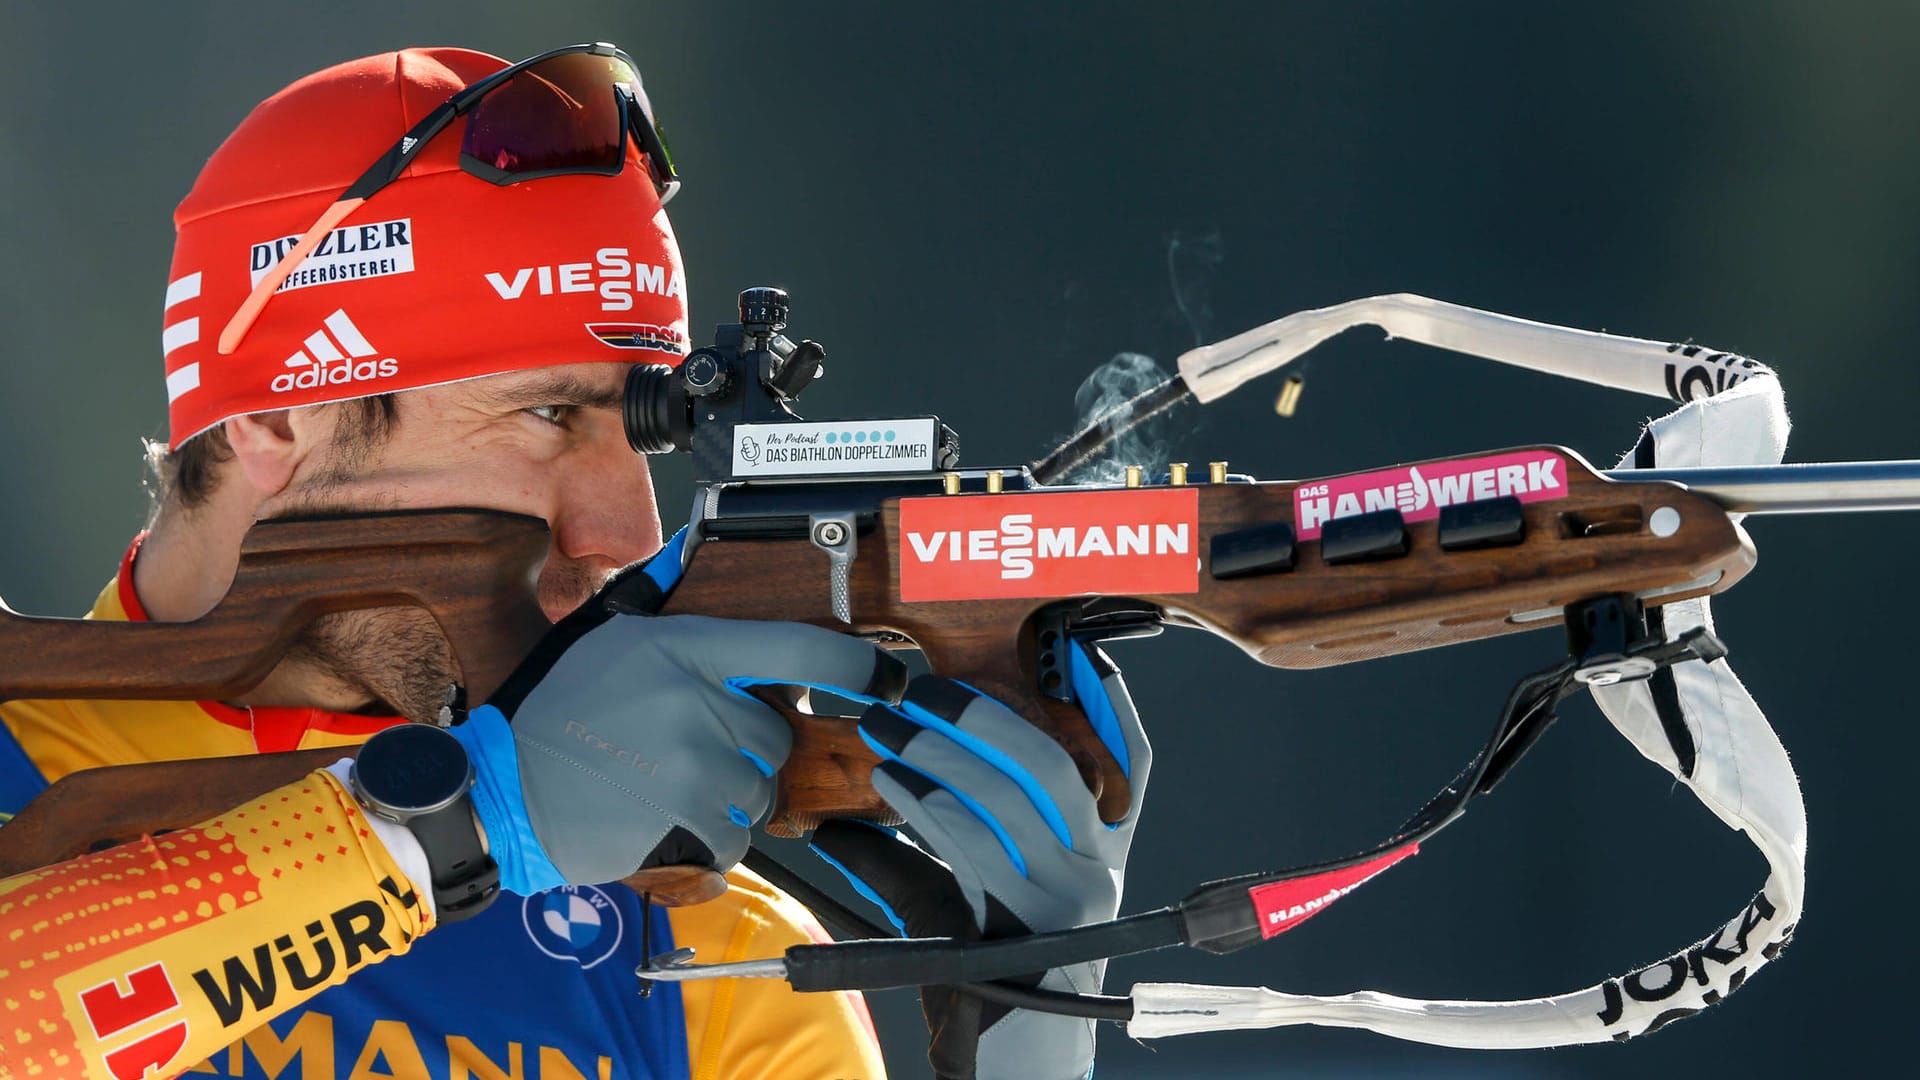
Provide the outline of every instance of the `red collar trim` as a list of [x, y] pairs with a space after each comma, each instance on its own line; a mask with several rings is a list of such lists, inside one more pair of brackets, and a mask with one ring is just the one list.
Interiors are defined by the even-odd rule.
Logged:
[[138, 597], [133, 582], [133, 567], [137, 552], [149, 534], [145, 529], [135, 536], [129, 545], [120, 563], [116, 580], [118, 598], [128, 621], [146, 622], [151, 620]]
[[[306, 733], [310, 730], [342, 735], [366, 735], [405, 722], [403, 718], [362, 716], [336, 713], [314, 708], [282, 707], [237, 707], [214, 701], [199, 701], [198, 706], [221, 724], [251, 733], [257, 752], [280, 752], [298, 749]], [[120, 563], [117, 581], [117, 595], [128, 621], [149, 622], [149, 616], [139, 599], [133, 583], [133, 567], [138, 551], [148, 534], [144, 531], [134, 537]]]

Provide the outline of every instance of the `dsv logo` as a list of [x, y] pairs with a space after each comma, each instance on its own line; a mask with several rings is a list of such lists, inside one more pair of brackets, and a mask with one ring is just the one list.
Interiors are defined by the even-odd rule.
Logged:
[[271, 382], [271, 391], [278, 393], [387, 378], [397, 375], [397, 361], [390, 357], [374, 360], [378, 353], [341, 308], [323, 320], [324, 328], [304, 339], [302, 348], [284, 362], [291, 371], [276, 376]]

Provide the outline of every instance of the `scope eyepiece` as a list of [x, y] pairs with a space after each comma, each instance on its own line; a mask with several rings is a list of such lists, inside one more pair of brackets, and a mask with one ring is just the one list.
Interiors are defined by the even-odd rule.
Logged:
[[623, 421], [627, 440], [634, 450], [643, 454], [658, 454], [689, 449], [691, 445], [691, 418], [690, 399], [674, 368], [664, 364], [637, 364], [629, 371], [624, 388]]

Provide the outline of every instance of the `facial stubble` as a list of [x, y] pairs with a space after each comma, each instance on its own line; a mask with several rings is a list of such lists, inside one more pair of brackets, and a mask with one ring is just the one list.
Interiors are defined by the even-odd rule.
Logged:
[[[458, 664], [449, 641], [432, 615], [422, 609], [402, 606], [336, 613], [317, 618], [290, 648], [285, 661], [307, 670], [332, 698], [364, 701], [359, 711], [384, 715], [401, 715], [414, 722], [435, 722], [452, 686], [461, 679]], [[322, 465], [307, 483], [298, 510], [304, 513], [351, 513], [388, 508], [348, 505], [338, 495], [386, 446], [396, 414], [363, 409], [357, 414], [337, 413], [336, 437]], [[612, 571], [563, 557], [555, 550], [539, 578], [539, 601], [547, 610], [566, 610], [587, 600], [611, 575]]]
[[360, 711], [378, 714], [397, 714], [417, 723], [435, 721], [450, 686], [460, 679], [452, 649], [434, 618], [421, 608], [391, 607], [329, 614], [314, 621], [289, 650], [286, 660], [309, 670], [338, 694], [366, 702]]

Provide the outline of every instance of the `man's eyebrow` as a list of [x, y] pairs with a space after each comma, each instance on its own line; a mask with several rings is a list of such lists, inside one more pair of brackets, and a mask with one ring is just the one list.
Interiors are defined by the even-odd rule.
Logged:
[[505, 387], [487, 387], [486, 396], [491, 403], [504, 407], [521, 408], [548, 405], [564, 405], [588, 408], [617, 409], [623, 405], [624, 388], [589, 383], [573, 376], [563, 376], [555, 378], [521, 383]]

